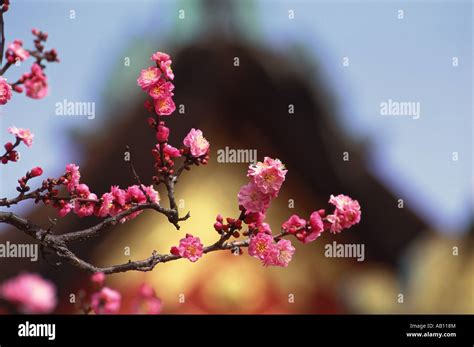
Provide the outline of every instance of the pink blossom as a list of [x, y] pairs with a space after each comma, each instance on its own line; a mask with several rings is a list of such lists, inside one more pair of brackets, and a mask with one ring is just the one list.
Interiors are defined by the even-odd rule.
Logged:
[[265, 213], [261, 212], [254, 212], [246, 211], [244, 220], [246, 224], [260, 224], [264, 221], [266, 217]]
[[19, 61], [23, 61], [27, 59], [30, 55], [28, 51], [27, 50], [23, 48], [23, 44], [21, 40], [14, 40], [13, 42], [8, 45], [7, 49], [5, 54], [7, 59], [10, 63], [14, 63], [19, 60]]
[[144, 90], [147, 90], [153, 85], [159, 81], [161, 74], [160, 70], [158, 68], [154, 67], [148, 67], [147, 69], [143, 69], [140, 74], [140, 75], [137, 80], [137, 84]]
[[79, 182], [81, 176], [79, 170], [79, 166], [71, 163], [66, 166], [66, 172], [64, 176], [65, 180], [66, 178], [67, 189], [70, 193], [74, 191]]
[[172, 62], [171, 60], [167, 60], [165, 61], [161, 61], [159, 64], [161, 70], [167, 79], [172, 80], [174, 79], [174, 74], [171, 67]]
[[67, 202], [63, 201], [59, 204], [58, 208], [59, 208], [58, 212], [60, 216], [60, 217], [64, 217], [66, 215], [71, 211], [74, 206], [74, 204], [70, 202]]
[[121, 294], [113, 289], [107, 287], [103, 287], [99, 292], [92, 294], [91, 299], [91, 307], [96, 314], [116, 314], [120, 310], [121, 302]]
[[316, 211], [310, 215], [309, 223], [309, 227], [307, 231], [302, 240], [303, 243], [309, 243], [317, 239], [321, 234], [324, 230], [324, 226], [320, 214]]
[[146, 195], [150, 201], [150, 202], [154, 203], [158, 203], [160, 199], [159, 194], [154, 188], [153, 185], [147, 186], [142, 185], [142, 189], [145, 191]]
[[298, 215], [294, 214], [286, 221], [282, 224], [282, 229], [291, 234], [295, 234], [299, 231], [304, 229], [306, 225], [306, 220], [299, 217]]
[[169, 115], [173, 113], [175, 111], [176, 107], [172, 97], [164, 97], [166, 98], [162, 98], [154, 100], [154, 108], [157, 115]]
[[31, 68], [31, 73], [25, 81], [24, 84], [26, 91], [26, 95], [34, 99], [40, 99], [45, 97], [48, 93], [48, 89], [47, 78], [44, 74], [42, 68], [36, 63], [34, 63]]
[[250, 166], [248, 171], [247, 176], [251, 178], [258, 188], [265, 194], [269, 194], [273, 197], [276, 197], [285, 179], [287, 171], [284, 166], [279, 159], [272, 159], [266, 156], [263, 163], [259, 162], [256, 164]]
[[274, 248], [277, 252], [272, 252], [273, 258], [272, 256], [271, 261], [268, 265], [271, 265], [283, 267], [287, 267], [289, 263], [292, 259], [295, 249], [292, 245], [290, 240], [282, 239], [275, 244]]
[[126, 192], [122, 189], [121, 189], [117, 186], [112, 186], [111, 189], [111, 193], [114, 197], [114, 203], [118, 204], [119, 206], [123, 206], [125, 205], [126, 197]]
[[201, 130], [192, 128], [183, 140], [183, 144], [190, 149], [191, 154], [195, 157], [199, 157], [204, 155], [208, 153], [210, 145], [208, 141], [204, 138]]
[[270, 196], [261, 192], [253, 182], [249, 182], [247, 185], [242, 186], [238, 194], [238, 201], [239, 205], [244, 207], [248, 211], [257, 213], [259, 212], [263, 212], [269, 207], [270, 201]]
[[110, 214], [110, 212], [113, 206], [114, 196], [112, 193], [104, 193], [101, 198], [101, 202], [98, 206], [97, 204], [94, 214], [99, 217], [105, 217]]
[[261, 260], [265, 262], [270, 262], [270, 259], [275, 255], [274, 242], [273, 238], [271, 235], [264, 233], [258, 233], [250, 238], [248, 250], [249, 255]]
[[12, 95], [12, 88], [8, 82], [2, 77], [0, 77], [0, 105], [4, 105], [11, 99]]
[[126, 193], [126, 201], [129, 203], [135, 203], [140, 204], [146, 202], [146, 197], [141, 188], [137, 185], [133, 185], [133, 186], [128, 187]]
[[174, 247], [172, 251], [173, 254], [176, 253], [180, 255], [181, 257], [186, 258], [192, 262], [195, 262], [202, 257], [203, 251], [203, 246], [199, 238], [200, 237], [194, 237], [190, 234], [186, 234], [186, 237], [181, 239], [178, 247]]
[[29, 273], [22, 273], [17, 276], [6, 281], [0, 287], [0, 296], [9, 301], [15, 304], [22, 313], [42, 314], [52, 312], [56, 306], [57, 302], [56, 295], [56, 289], [53, 283], [44, 279], [37, 274]]
[[91, 282], [101, 287], [102, 286], [103, 286], [105, 279], [105, 274], [102, 272], [95, 272], [91, 277]]
[[[180, 157], [181, 155], [180, 151], [176, 148], [168, 144], [165, 144], [163, 147], [163, 152], [164, 156], [171, 158]], [[158, 145], [156, 145], [156, 149], [159, 151], [160, 150], [160, 146]], [[160, 159], [158, 154], [158, 158], [156, 159]]]
[[145, 314], [160, 314], [163, 305], [161, 299], [157, 297], [154, 289], [148, 284], [144, 283], [140, 285], [137, 298], [135, 300], [133, 305], [134, 309], [134, 313]]
[[331, 195], [329, 202], [335, 206], [335, 210], [333, 214], [326, 217], [326, 220], [331, 224], [330, 229], [330, 233], [340, 233], [344, 229], [349, 228], [355, 224], [359, 223], [361, 216], [360, 206], [357, 200], [354, 200], [347, 196], [342, 194], [337, 196]]
[[158, 63], [165, 61], [166, 61], [170, 60], [170, 56], [168, 54], [161, 52], [156, 52], [151, 56], [151, 60], [153, 60]]
[[173, 96], [172, 90], [173, 92], [174, 86], [171, 82], [169, 82], [163, 79], [160, 79], [157, 83], [153, 84], [148, 90], [148, 94], [154, 99], [160, 99], [167, 98]]
[[160, 125], [157, 127], [156, 138], [159, 143], [163, 143], [168, 141], [170, 130], [170, 129], [163, 125]]
[[79, 199], [97, 200], [97, 196], [89, 191], [89, 187], [85, 184], [80, 184], [76, 186], [75, 192], [78, 199], [74, 203], [74, 212], [80, 217], [84, 217], [93, 215], [96, 203], [91, 201], [82, 201]]
[[8, 128], [8, 132], [20, 139], [26, 146], [31, 147], [32, 145], [34, 135], [31, 133], [29, 129], [24, 129], [13, 126]]

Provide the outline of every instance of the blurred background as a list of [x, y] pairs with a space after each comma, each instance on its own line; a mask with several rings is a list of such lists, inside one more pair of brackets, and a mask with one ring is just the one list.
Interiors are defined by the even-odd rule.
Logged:
[[[152, 181], [154, 136], [146, 124], [147, 113], [142, 106], [145, 96], [135, 82], [140, 70], [150, 65], [149, 55], [158, 50], [172, 54], [175, 76], [175, 103], [186, 107], [183, 115], [177, 112], [169, 119], [172, 143], [178, 145], [191, 127], [200, 127], [211, 144], [210, 165], [194, 168], [179, 181], [177, 196], [192, 216], [178, 233], [162, 216], [151, 212], [76, 247], [74, 251], [97, 265], [109, 265], [148, 257], [152, 251], [165, 252], [188, 232], [199, 236], [206, 245], [218, 237], [212, 227], [216, 214], [238, 216], [236, 193], [244, 183], [247, 164], [217, 163], [217, 149], [257, 149], [259, 161], [265, 156], [279, 157], [290, 169], [279, 199], [273, 203], [267, 218], [274, 231], [293, 213], [307, 217], [314, 209], [325, 208], [330, 194], [344, 193], [360, 201], [363, 210], [361, 223], [338, 236], [327, 234], [307, 246], [299, 245], [289, 268], [263, 268], [256, 259], [222, 252], [210, 254], [193, 265], [185, 260], [158, 265], [153, 272], [116, 274], [107, 277], [107, 284], [121, 291], [127, 303], [142, 282], [151, 283], [164, 302], [165, 313], [474, 313], [474, 290], [472, 138], [472, 1], [403, 2], [387, 1], [189, 0], [185, 1], [21, 1], [15, 1], [5, 16], [6, 42], [20, 37], [28, 48], [33, 27], [49, 32], [48, 48], [57, 48], [61, 62], [47, 67], [51, 95], [39, 102], [18, 94], [0, 110], [0, 140], [4, 143], [11, 139], [6, 130], [11, 125], [28, 128], [36, 135], [32, 149], [21, 148], [21, 161], [1, 168], [0, 196], [15, 196], [15, 181], [31, 168], [40, 164], [49, 178], [61, 175], [70, 161], [80, 165], [84, 181], [99, 195], [115, 184], [125, 187], [134, 182], [123, 159], [124, 146], [130, 145], [139, 174], [146, 183]], [[44, 261], [1, 259], [0, 281], [25, 270], [39, 272], [59, 286], [60, 305], [57, 312], [75, 312], [67, 297], [84, 285], [88, 275], [66, 264], [56, 269]], [[380, 103], [388, 100], [421, 102], [421, 118], [380, 115]], [[365, 244], [365, 260], [324, 257], [324, 246], [331, 242]], [[95, 102], [95, 118], [55, 115], [56, 102]], [[11, 209], [45, 225], [57, 212], [28, 203]], [[54, 231], [59, 233], [87, 227], [98, 221], [91, 218], [79, 219], [72, 215], [62, 219]], [[1, 225], [0, 241], [30, 242], [27, 237]], [[14, 81], [30, 65], [12, 67], [6, 77]], [[130, 247], [131, 255], [124, 255], [125, 247]], [[349, 161], [343, 161], [344, 152], [349, 153]], [[288, 113], [289, 105], [294, 105], [294, 113]], [[290, 209], [289, 198], [296, 203]], [[453, 57], [460, 63], [453, 67]]]

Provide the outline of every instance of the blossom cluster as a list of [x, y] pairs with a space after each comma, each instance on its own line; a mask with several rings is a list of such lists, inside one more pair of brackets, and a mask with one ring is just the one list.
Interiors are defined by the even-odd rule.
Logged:
[[31, 57], [36, 61], [32, 64], [30, 72], [24, 73], [16, 82], [12, 83], [8, 82], [4, 77], [0, 76], [0, 105], [4, 105], [12, 98], [12, 91], [19, 93], [26, 91], [26, 96], [35, 99], [41, 99], [48, 95], [49, 90], [47, 77], [44, 72], [45, 65], [42, 62], [59, 62], [57, 51], [55, 49], [47, 50], [44, 49], [44, 44], [47, 40], [48, 34], [37, 29], [33, 29], [32, 32], [35, 38], [34, 41], [35, 50], [31, 50], [25, 49], [21, 40], [17, 39], [9, 44], [5, 52], [6, 64], [2, 69], [2, 75], [10, 67], [26, 60]]
[[[84, 217], [94, 215], [98, 217], [103, 217], [114, 216], [136, 205], [148, 203], [153, 203], [158, 204], [160, 199], [159, 194], [152, 185], [148, 186], [143, 185], [134, 185], [130, 186], [126, 189], [122, 189], [117, 186], [112, 186], [109, 192], [104, 193], [99, 199], [96, 194], [90, 192], [89, 187], [85, 184], [80, 182], [81, 175], [78, 166], [74, 164], [68, 164], [66, 168], [66, 172], [59, 180], [60, 184], [65, 185], [70, 195], [69, 199], [59, 199], [55, 197], [53, 205], [59, 209], [59, 213], [62, 217], [72, 211], [80, 217]], [[143, 211], [136, 211], [120, 219], [121, 223], [133, 219]]]
[[176, 109], [173, 99], [173, 91], [175, 87], [171, 81], [175, 78], [171, 67], [172, 61], [167, 53], [160, 52], [156, 52], [151, 56], [151, 60], [155, 62], [155, 65], [142, 70], [137, 80], [137, 84], [146, 92], [149, 97], [145, 102], [145, 108], [154, 113], [157, 117], [149, 117], [148, 122], [151, 128], [155, 130], [155, 135], [158, 143], [152, 150], [152, 154], [155, 160], [155, 169], [157, 174], [153, 177], [153, 181], [157, 184], [162, 181], [162, 176], [169, 176], [175, 173], [174, 164], [174, 159], [181, 157], [185, 157], [186, 164], [207, 164], [209, 157], [210, 143], [204, 136], [202, 130], [192, 128], [183, 140], [183, 147], [179, 149], [168, 143], [170, 131], [162, 117], [171, 115]]
[[145, 105], [149, 109], [153, 108], [157, 115], [164, 116], [169, 115], [175, 111], [175, 104], [172, 98], [173, 94], [174, 86], [171, 81], [175, 78], [171, 67], [172, 61], [167, 53], [157, 52], [152, 55], [151, 60], [155, 61], [155, 65], [142, 70], [137, 80], [138, 85], [151, 96], [151, 100], [147, 100]]

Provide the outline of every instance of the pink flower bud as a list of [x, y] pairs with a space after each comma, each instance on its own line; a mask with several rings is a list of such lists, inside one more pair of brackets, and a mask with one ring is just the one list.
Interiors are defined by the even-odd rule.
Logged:
[[99, 286], [103, 286], [105, 279], [105, 274], [102, 272], [96, 272], [98, 273], [94, 273], [91, 277], [91, 282], [98, 285]]
[[43, 173], [43, 171], [41, 167], [37, 167], [33, 168], [30, 172], [30, 176], [33, 177], [31, 178], [41, 176]]

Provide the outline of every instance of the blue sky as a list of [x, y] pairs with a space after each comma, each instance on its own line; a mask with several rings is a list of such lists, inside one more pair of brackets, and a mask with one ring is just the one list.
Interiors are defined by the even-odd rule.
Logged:
[[[391, 189], [424, 217], [442, 230], [459, 231], [466, 226], [472, 213], [472, 4], [468, 1], [409, 2], [337, 1], [268, 1], [242, 1], [241, 17], [247, 37], [255, 42], [286, 54], [292, 59], [292, 47], [303, 47], [322, 68], [324, 78], [337, 101], [341, 126], [355, 140], [371, 143], [370, 167]], [[106, 121], [105, 116], [114, 98], [112, 91], [120, 87], [109, 85], [113, 73], [115, 81], [133, 84], [140, 67], [135, 61], [146, 59], [155, 48], [146, 42], [161, 43], [160, 49], [165, 51], [196, 36], [204, 19], [196, 1], [44, 1], [16, 0], [5, 17], [7, 42], [19, 37], [30, 45], [30, 29], [35, 26], [50, 33], [48, 47], [56, 47], [62, 63], [48, 66], [47, 72], [51, 88], [51, 96], [38, 102], [16, 94], [10, 103], [0, 109], [0, 138], [3, 143], [10, 139], [5, 129], [11, 125], [30, 128], [36, 135], [33, 149], [21, 149], [22, 161], [1, 169], [0, 195], [14, 195], [14, 181], [34, 165], [41, 165], [49, 177], [61, 174], [65, 165], [71, 161], [81, 162], [81, 150], [75, 144], [71, 132], [90, 131], [94, 135]], [[54, 115], [55, 103], [64, 99], [96, 102], [96, 120], [92, 121], [80, 117], [62, 118]], [[421, 119], [381, 117], [378, 104], [389, 99], [421, 102]], [[14, 67], [5, 76], [14, 81], [25, 67]], [[124, 56], [131, 56], [132, 63], [129, 69], [122, 69]], [[178, 20], [178, 9], [186, 9], [186, 20]], [[450, 64], [453, 56], [459, 57], [460, 65], [455, 68]], [[350, 57], [350, 67], [342, 67], [342, 57]], [[295, 10], [295, 20], [288, 20], [288, 9]], [[460, 153], [456, 163], [450, 159], [454, 150]], [[404, 20], [397, 19], [398, 9], [404, 9]], [[134, 40], [140, 48], [138, 52], [131, 49]], [[75, 19], [70, 19], [70, 10], [75, 10]]]

